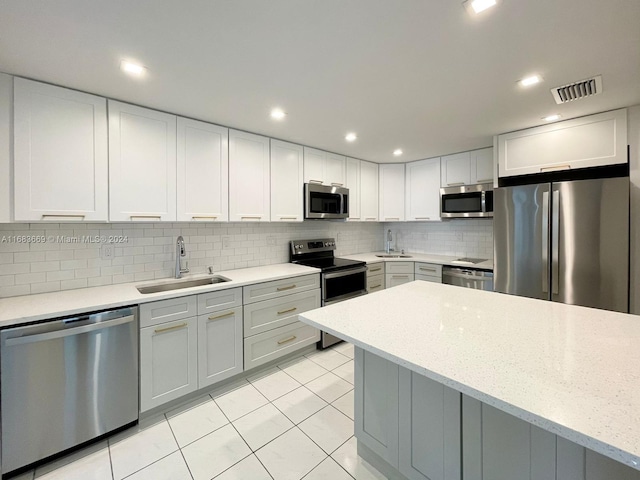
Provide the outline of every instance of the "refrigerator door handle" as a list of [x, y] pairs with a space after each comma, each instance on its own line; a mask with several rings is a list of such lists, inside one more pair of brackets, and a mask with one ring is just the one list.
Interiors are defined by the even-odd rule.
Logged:
[[549, 275], [548, 267], [549, 263], [548, 254], [549, 222], [549, 192], [542, 192], [542, 247], [541, 251], [542, 255], [542, 293], [548, 293], [548, 273]]
[[552, 207], [552, 253], [551, 279], [552, 287], [552, 294], [557, 295], [559, 292], [559, 244], [560, 212], [560, 190], [553, 190]]

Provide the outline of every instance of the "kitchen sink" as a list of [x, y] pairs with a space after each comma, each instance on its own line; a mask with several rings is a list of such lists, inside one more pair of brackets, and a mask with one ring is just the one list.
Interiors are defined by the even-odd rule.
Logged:
[[173, 282], [142, 286], [137, 287], [137, 289], [140, 293], [145, 294], [155, 293], [180, 289], [206, 285], [222, 283], [230, 281], [230, 279], [220, 276], [212, 276], [212, 277], [193, 279], [177, 280]]
[[377, 254], [374, 256], [381, 258], [412, 258], [412, 256], [411, 255], [397, 254]]

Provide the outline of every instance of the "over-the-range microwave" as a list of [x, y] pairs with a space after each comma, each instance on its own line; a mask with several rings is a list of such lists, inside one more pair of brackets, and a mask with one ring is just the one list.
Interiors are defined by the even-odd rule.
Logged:
[[305, 219], [347, 219], [349, 215], [349, 191], [347, 188], [335, 186], [329, 186], [313, 183], [304, 183], [304, 203]]
[[472, 218], [493, 217], [493, 183], [485, 183], [483, 184], [453, 186], [440, 189], [440, 209], [442, 218]]

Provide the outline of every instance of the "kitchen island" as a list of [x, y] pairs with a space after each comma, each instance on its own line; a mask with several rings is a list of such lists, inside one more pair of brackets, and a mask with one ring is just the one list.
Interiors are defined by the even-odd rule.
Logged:
[[513, 479], [561, 479], [616, 480], [640, 478], [640, 318], [636, 316], [418, 281], [299, 315], [299, 319], [355, 344], [356, 348], [356, 432], [359, 454], [390, 476], [417, 478]]

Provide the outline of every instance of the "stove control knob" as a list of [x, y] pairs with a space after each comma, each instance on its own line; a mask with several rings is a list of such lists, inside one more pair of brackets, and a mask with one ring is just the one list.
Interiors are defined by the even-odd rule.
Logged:
[[329, 242], [325, 242], [324, 244], [326, 248], [327, 247], [329, 246]]
[[295, 245], [296, 250], [297, 249], [301, 249], [302, 247], [302, 245], [301, 245], [297, 244], [299, 245]]

